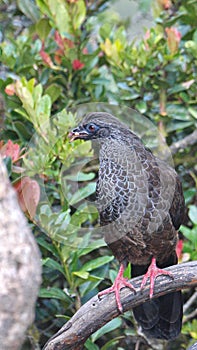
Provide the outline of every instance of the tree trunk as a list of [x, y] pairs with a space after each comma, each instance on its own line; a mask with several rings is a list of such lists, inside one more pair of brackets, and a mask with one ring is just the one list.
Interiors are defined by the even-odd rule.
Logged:
[[30, 231], [27, 221], [19, 207], [15, 191], [12, 187], [8, 179], [5, 166], [0, 158], [0, 348], [6, 350], [15, 350], [20, 349], [25, 337], [25, 333], [29, 325], [33, 322], [35, 313], [34, 309], [40, 283], [41, 283], [41, 273], [40, 254], [32, 233]]

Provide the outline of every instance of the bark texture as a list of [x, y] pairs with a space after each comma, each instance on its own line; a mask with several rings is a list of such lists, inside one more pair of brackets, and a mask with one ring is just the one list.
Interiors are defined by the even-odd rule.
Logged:
[[25, 333], [29, 325], [33, 322], [35, 314], [34, 308], [41, 280], [41, 273], [40, 254], [36, 243], [30, 230], [26, 219], [20, 209], [17, 200], [16, 194], [8, 179], [5, 167], [1, 159], [0, 160], [0, 249], [0, 337], [1, 349], [8, 350], [15, 350], [20, 349], [25, 337]]

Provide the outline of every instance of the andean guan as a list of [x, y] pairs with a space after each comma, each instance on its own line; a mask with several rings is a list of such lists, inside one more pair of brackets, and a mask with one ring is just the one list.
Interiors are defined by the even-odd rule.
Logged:
[[178, 237], [177, 231], [182, 222], [184, 215], [184, 200], [181, 183], [175, 170], [158, 158], [148, 149], [144, 145], [139, 137], [135, 134], [122, 122], [110, 114], [103, 112], [94, 112], [86, 115], [77, 127], [68, 134], [71, 141], [78, 139], [96, 141], [99, 145], [99, 160], [100, 164], [96, 192], [96, 200], [100, 217], [100, 224], [103, 228], [105, 240], [120, 264], [120, 270], [112, 287], [98, 294], [100, 295], [115, 292], [117, 307], [122, 313], [119, 291], [125, 286], [135, 289], [123, 275], [125, 267], [131, 262], [133, 277], [145, 274], [143, 278], [141, 288], [146, 284], [148, 278], [150, 278], [150, 300], [133, 309], [134, 315], [138, 323], [147, 337], [171, 340], [178, 336], [182, 325], [182, 296], [180, 291], [173, 292], [155, 299], [152, 299], [155, 278], [163, 273], [173, 278], [172, 274], [161, 269], [177, 263], [176, 246]]

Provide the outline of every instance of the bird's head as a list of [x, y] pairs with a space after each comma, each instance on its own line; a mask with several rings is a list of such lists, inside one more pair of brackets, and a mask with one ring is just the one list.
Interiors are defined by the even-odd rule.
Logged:
[[68, 136], [70, 138], [70, 142], [78, 139], [87, 140], [102, 139], [110, 137], [110, 136], [114, 135], [114, 136], [119, 134], [121, 129], [128, 130], [127, 126], [109, 113], [101, 112], [94, 112], [86, 115], [83, 119], [78, 126], [71, 131]]

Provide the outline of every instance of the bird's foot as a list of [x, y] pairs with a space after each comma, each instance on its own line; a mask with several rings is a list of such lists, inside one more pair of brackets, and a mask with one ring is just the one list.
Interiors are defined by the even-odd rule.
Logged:
[[131, 283], [128, 282], [128, 279], [123, 277], [124, 269], [124, 267], [122, 263], [121, 265], [118, 274], [115, 280], [113, 285], [109, 288], [105, 290], [98, 293], [98, 296], [99, 298], [104, 295], [114, 292], [118, 309], [121, 313], [123, 312], [123, 308], [120, 299], [120, 290], [125, 287], [132, 289], [135, 293], [136, 291], [134, 287]]
[[141, 286], [141, 290], [142, 290], [147, 282], [148, 278], [150, 278], [150, 298], [152, 298], [153, 294], [155, 279], [160, 275], [167, 275], [174, 279], [174, 278], [173, 274], [165, 270], [161, 269], [156, 266], [156, 259], [154, 258], [153, 257], [150, 265], [147, 271], [142, 280]]

